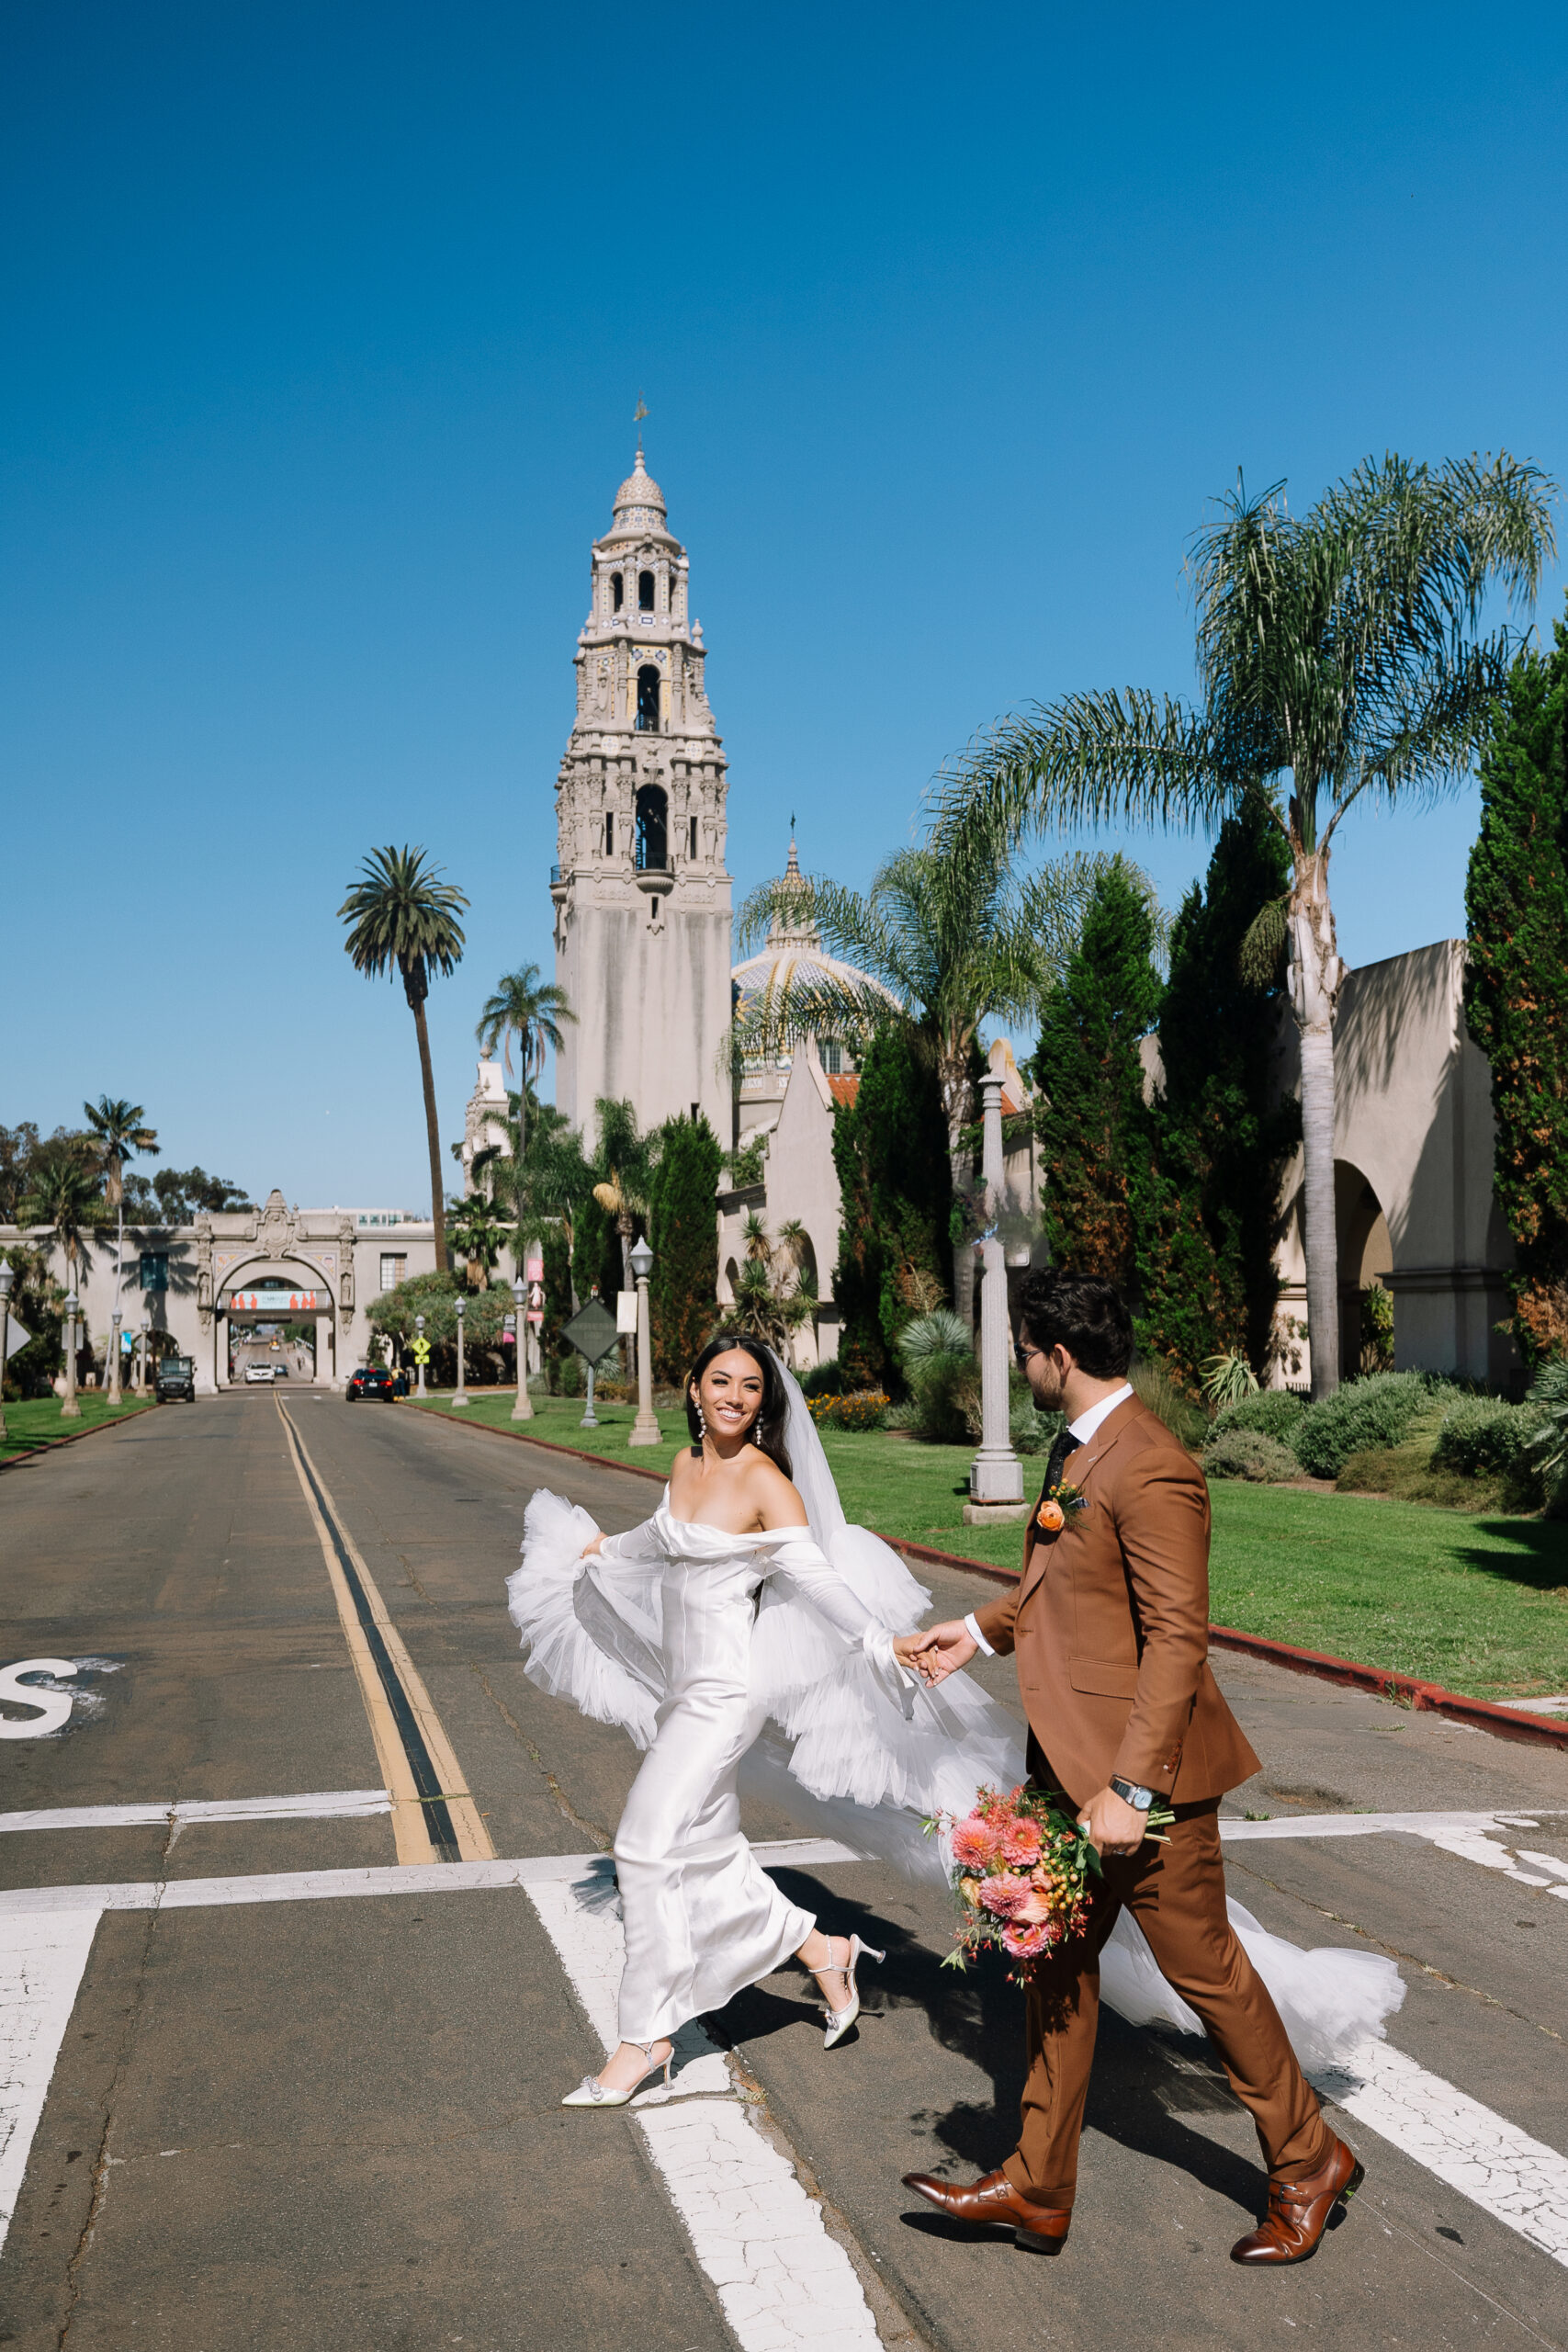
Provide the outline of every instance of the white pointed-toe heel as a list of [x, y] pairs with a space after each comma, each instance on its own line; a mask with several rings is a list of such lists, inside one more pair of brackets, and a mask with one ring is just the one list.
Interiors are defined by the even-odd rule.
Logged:
[[841, 1970], [835, 1970], [830, 1956], [833, 1939], [829, 1938], [829, 1962], [822, 1973], [840, 1973], [846, 1977], [850, 1990], [850, 2001], [843, 2010], [835, 2010], [830, 2004], [824, 2004], [827, 2021], [824, 2048], [829, 2051], [840, 2041], [860, 2016], [862, 2007], [855, 1973], [862, 1958], [884, 1962], [886, 1952], [862, 1942], [857, 1934], [847, 1938], [848, 1949], [846, 1962]]
[[662, 2073], [666, 2087], [670, 2086], [673, 2051], [672, 2043], [664, 2062], [654, 2062], [651, 2054], [659, 2037], [648, 2044], [633, 2043], [649, 2062], [643, 2075], [628, 2089], [617, 2090], [604, 2086], [596, 2078], [584, 2076], [577, 2088], [563, 2097], [560, 2103], [563, 2107], [621, 2107], [626, 2105], [645, 2086], [650, 2076]]

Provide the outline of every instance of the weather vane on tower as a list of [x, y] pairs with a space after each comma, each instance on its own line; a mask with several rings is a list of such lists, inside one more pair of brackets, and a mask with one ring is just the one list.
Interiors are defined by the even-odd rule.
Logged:
[[641, 425], [643, 421], [649, 414], [642, 391], [639, 390], [637, 405], [634, 414], [634, 423], [637, 428], [637, 450], [640, 455], [643, 446]]

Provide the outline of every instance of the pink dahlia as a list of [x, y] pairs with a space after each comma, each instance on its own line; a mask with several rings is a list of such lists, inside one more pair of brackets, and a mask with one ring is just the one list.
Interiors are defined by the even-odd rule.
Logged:
[[1006, 1873], [988, 1876], [979, 1883], [978, 1899], [981, 1905], [995, 1917], [1010, 1919], [1018, 1915], [1021, 1906], [1030, 1896], [1031, 1891], [1028, 1881]]
[[1057, 1939], [1055, 1929], [1052, 1922], [1010, 1924], [1001, 1931], [1001, 1941], [1005, 1950], [1015, 1958], [1028, 1960], [1038, 1958], [1047, 1951]]
[[1043, 1846], [1042, 1831], [1039, 1823], [1032, 1818], [1025, 1816], [1017, 1818], [1008, 1825], [1001, 1842], [1001, 1853], [1006, 1861], [1015, 1866], [1023, 1866], [1034, 1863], [1041, 1856]]
[[952, 1832], [952, 1849], [955, 1861], [963, 1866], [984, 1867], [994, 1860], [998, 1849], [998, 1834], [976, 1815], [973, 1815], [955, 1824]]

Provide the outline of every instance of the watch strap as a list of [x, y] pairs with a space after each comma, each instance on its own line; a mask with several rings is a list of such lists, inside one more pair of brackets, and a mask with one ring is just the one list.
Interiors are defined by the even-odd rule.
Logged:
[[1153, 1804], [1154, 1793], [1150, 1789], [1133, 1783], [1118, 1775], [1111, 1775], [1108, 1784], [1114, 1792], [1135, 1809], [1147, 1812]]

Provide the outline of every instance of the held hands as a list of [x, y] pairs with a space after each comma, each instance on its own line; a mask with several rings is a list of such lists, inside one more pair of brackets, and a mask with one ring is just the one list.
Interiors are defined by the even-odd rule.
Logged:
[[1077, 1815], [1079, 1826], [1086, 1830], [1093, 1846], [1101, 1854], [1131, 1854], [1139, 1850], [1148, 1832], [1148, 1817], [1106, 1786], [1090, 1798]]
[[951, 1621], [898, 1638], [894, 1645], [895, 1655], [901, 1664], [918, 1673], [928, 1687], [934, 1687], [965, 1664], [976, 1654], [976, 1644], [963, 1621]]

